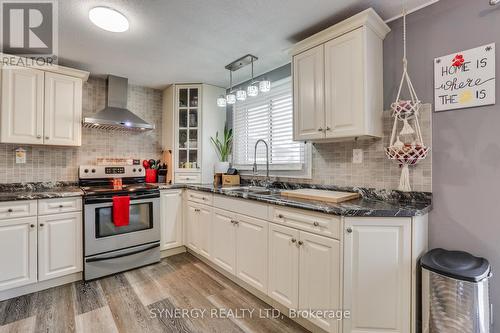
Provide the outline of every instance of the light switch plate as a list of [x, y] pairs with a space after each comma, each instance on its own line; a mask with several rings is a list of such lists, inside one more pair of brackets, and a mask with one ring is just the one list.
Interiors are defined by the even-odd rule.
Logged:
[[353, 149], [353, 154], [352, 163], [355, 164], [362, 164], [363, 162], [363, 150], [361, 149]]

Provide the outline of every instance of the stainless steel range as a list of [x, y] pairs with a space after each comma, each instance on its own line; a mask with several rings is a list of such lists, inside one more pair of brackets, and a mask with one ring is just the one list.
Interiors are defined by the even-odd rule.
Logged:
[[[84, 192], [84, 279], [89, 280], [154, 263], [160, 261], [160, 192], [156, 186], [145, 183], [145, 170], [140, 166], [128, 166], [81, 166], [79, 170], [80, 186]], [[130, 200], [128, 224], [123, 226], [116, 226], [113, 217], [113, 197], [122, 197], [129, 196]], [[122, 186], [118, 186], [121, 181]]]

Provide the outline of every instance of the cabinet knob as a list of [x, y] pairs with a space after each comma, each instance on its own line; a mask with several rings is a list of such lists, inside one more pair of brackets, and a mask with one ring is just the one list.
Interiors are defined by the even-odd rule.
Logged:
[[48, 136], [46, 136], [45, 139], [48, 140], [51, 138]]
[[292, 243], [296, 243], [297, 240], [294, 238], [292, 238], [291, 241]]
[[318, 222], [314, 222], [313, 225], [317, 227], [318, 225], [319, 227], [319, 223]]
[[353, 231], [353, 229], [349, 227], [350, 228], [348, 228], [345, 230], [349, 233], [352, 233]]
[[8, 213], [12, 213], [13, 211], [12, 207], [11, 209], [10, 207], [7, 211]]
[[285, 217], [281, 214], [279, 214], [278, 217], [279, 218], [281, 219]]
[[43, 137], [41, 135], [37, 135], [36, 137], [37, 139], [41, 139]]
[[43, 227], [45, 225], [42, 223], [40, 223], [40, 227]]
[[330, 131], [331, 129], [331, 128], [327, 126], [326, 129], [326, 131]]
[[239, 225], [239, 221], [234, 221], [235, 226], [236, 225]]
[[323, 131], [323, 128], [319, 128], [318, 131], [321, 132]]
[[31, 229], [35, 228], [35, 225], [34, 224], [30, 224], [30, 228], [33, 228]]
[[303, 242], [302, 241], [298, 241], [298, 245], [301, 246], [303, 245]]
[[61, 203], [59, 206], [59, 208], [63, 208], [64, 207]]

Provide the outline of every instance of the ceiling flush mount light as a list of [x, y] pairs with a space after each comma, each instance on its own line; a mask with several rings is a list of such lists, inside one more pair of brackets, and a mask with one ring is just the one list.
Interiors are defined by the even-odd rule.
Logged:
[[129, 28], [129, 21], [124, 15], [117, 11], [113, 9], [106, 7], [93, 7], [89, 12], [89, 17], [90, 21], [100, 28], [107, 31], [114, 32], [126, 32]]

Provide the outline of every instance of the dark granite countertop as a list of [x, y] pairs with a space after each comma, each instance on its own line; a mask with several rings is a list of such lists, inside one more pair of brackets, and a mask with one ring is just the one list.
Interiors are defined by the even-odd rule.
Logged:
[[258, 201], [270, 204], [289, 207], [309, 210], [324, 213], [351, 217], [355, 216], [378, 217], [408, 217], [425, 215], [431, 211], [432, 207], [432, 194], [424, 192], [412, 192], [406, 193], [397, 191], [377, 190], [362, 188], [353, 188], [329, 186], [322, 186], [306, 185], [309, 187], [332, 190], [353, 192], [357, 192], [361, 194], [362, 198], [336, 204], [312, 200], [305, 200], [280, 196], [279, 190], [285, 188], [299, 188], [303, 185], [279, 183], [281, 184], [273, 184], [270, 194], [248, 193], [242, 191], [216, 188], [212, 185], [202, 184], [174, 185], [158, 184], [161, 190], [166, 190], [176, 188], [184, 188], [235, 197]]
[[0, 201], [32, 200], [69, 197], [82, 196], [83, 194], [82, 190], [78, 187], [76, 183], [64, 182], [41, 182], [37, 183], [22, 183], [0, 184]]

